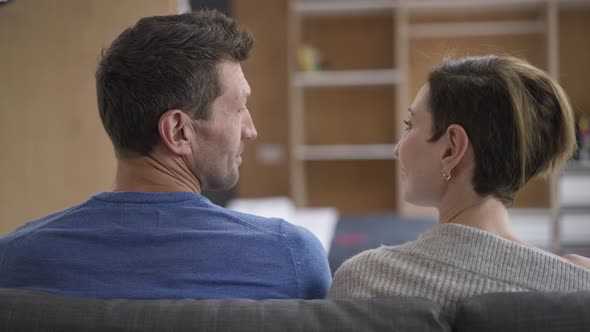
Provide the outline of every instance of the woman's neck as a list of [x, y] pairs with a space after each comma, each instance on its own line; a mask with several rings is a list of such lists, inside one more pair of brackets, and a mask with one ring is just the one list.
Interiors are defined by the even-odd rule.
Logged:
[[439, 208], [439, 224], [445, 224], [452, 223], [465, 225], [489, 232], [511, 241], [530, 246], [530, 245], [516, 238], [510, 231], [508, 221], [508, 212], [503, 203], [496, 199], [489, 197], [485, 198], [477, 197], [473, 197], [470, 199], [465, 199], [455, 200], [453, 205], [441, 205]]

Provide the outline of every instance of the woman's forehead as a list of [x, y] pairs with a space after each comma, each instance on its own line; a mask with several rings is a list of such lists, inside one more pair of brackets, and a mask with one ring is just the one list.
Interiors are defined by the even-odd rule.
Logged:
[[427, 107], [428, 107], [429, 89], [428, 84], [424, 84], [420, 89], [417, 94], [412, 104], [409, 109], [410, 114], [414, 116], [418, 115], [421, 113], [425, 112]]

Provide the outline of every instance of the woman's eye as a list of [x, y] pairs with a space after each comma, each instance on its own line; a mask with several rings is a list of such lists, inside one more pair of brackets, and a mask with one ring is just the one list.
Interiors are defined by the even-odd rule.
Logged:
[[408, 130], [412, 128], [412, 125], [410, 121], [406, 120], [403, 121], [406, 126], [406, 130]]

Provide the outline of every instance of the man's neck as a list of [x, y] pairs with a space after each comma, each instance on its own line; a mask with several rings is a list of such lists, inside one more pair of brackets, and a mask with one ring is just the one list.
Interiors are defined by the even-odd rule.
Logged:
[[193, 192], [199, 194], [201, 193], [201, 187], [199, 181], [179, 158], [174, 159], [166, 158], [159, 158], [151, 156], [138, 156], [130, 158], [120, 159], [117, 162], [117, 169], [114, 184], [110, 190], [118, 192]]

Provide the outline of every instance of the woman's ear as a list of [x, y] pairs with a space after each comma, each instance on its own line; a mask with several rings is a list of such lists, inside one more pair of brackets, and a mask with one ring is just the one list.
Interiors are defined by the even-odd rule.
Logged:
[[191, 154], [191, 137], [192, 135], [191, 120], [189, 116], [181, 110], [176, 109], [174, 110], [170, 110], [164, 113], [160, 118], [158, 124], [158, 129], [160, 137], [163, 143], [169, 150], [178, 155], [187, 155]]
[[451, 176], [453, 170], [459, 163], [465, 155], [469, 146], [469, 138], [466, 132], [462, 126], [456, 124], [452, 124], [447, 128], [446, 132], [441, 139], [444, 139], [444, 148], [441, 156], [442, 172]]

